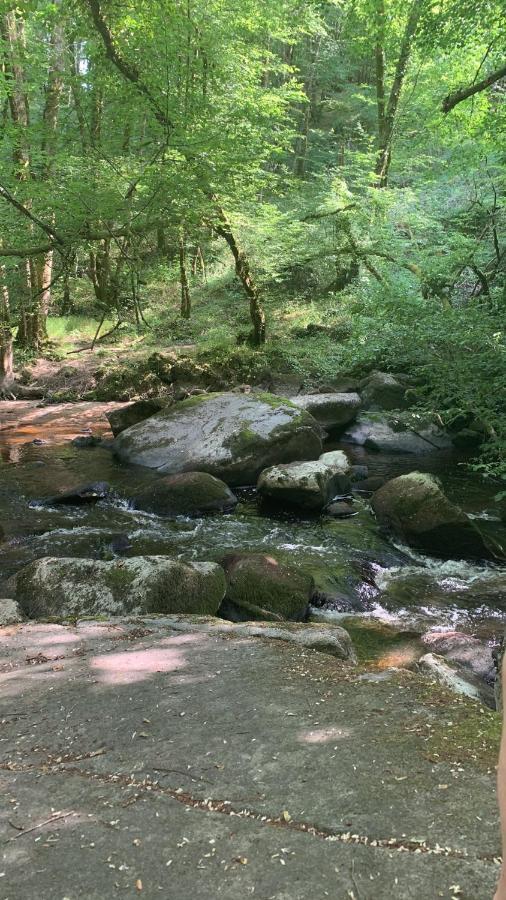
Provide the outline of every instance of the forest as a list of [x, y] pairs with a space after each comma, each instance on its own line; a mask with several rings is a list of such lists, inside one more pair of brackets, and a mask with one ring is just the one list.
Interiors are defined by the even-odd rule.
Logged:
[[506, 463], [506, 0], [0, 0], [0, 896], [6, 900], [108, 900], [116, 897], [177, 900], [436, 900], [506, 900]]
[[[63, 360], [71, 347], [117, 345], [118, 338], [147, 351], [191, 344], [194, 358], [216, 364], [231, 380], [253, 382], [266, 370], [297, 373], [309, 385], [380, 370], [410, 374], [420, 407], [451, 422], [477, 423], [481, 449], [475, 465], [487, 473], [503, 476], [506, 439], [504, 329], [506, 301], [505, 193], [506, 25], [502, 0], [419, 0], [409, 3], [386, 0], [246, 0], [235, 6], [221, 0], [118, 2], [111, 0], [29, 0], [13, 5], [2, 1], [0, 245], [2, 287], [0, 312], [5, 346], [12, 335], [18, 367], [40, 355]], [[143, 366], [140, 362], [136, 389], [118, 397], [142, 395]], [[87, 339], [76, 346], [66, 339], [74, 333]]]

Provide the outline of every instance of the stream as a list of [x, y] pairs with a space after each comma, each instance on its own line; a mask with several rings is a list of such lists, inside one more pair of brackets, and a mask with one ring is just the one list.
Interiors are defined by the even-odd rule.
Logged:
[[[104, 413], [120, 404], [82, 403], [42, 406], [34, 402], [0, 403], [0, 523], [6, 535], [0, 546], [0, 595], [5, 596], [6, 579], [32, 560], [45, 556], [111, 558], [117, 555], [159, 554], [191, 560], [215, 560], [234, 549], [268, 552], [313, 572], [321, 594], [315, 617], [347, 622], [355, 631], [359, 624], [375, 621], [403, 633], [422, 633], [435, 628], [449, 628], [476, 635], [492, 643], [503, 630], [506, 606], [506, 567], [490, 564], [477, 565], [461, 561], [431, 559], [381, 536], [364, 496], [354, 504], [358, 514], [343, 520], [271, 512], [260, 508], [254, 489], [239, 490], [240, 503], [234, 513], [195, 519], [167, 520], [128, 508], [128, 499], [136, 490], [158, 478], [151, 470], [120, 465], [106, 446], [79, 448], [72, 444], [73, 437], [90, 435], [111, 437]], [[469, 473], [454, 454], [447, 452], [418, 457], [366, 453], [363, 448], [332, 444], [332, 448], [342, 446], [354, 463], [367, 464], [370, 474], [391, 477], [417, 469], [438, 474], [448, 495], [504, 542], [506, 530], [494, 513], [493, 497], [498, 488]], [[108, 481], [114, 493], [113, 499], [80, 506], [50, 506], [39, 501], [77, 485], [98, 481]]]

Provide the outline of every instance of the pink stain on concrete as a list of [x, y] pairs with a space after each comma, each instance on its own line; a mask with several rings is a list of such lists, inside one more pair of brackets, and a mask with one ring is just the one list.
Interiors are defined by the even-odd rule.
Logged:
[[174, 649], [161, 649], [157, 646], [149, 649], [107, 654], [93, 657], [90, 661], [90, 667], [102, 684], [128, 684], [145, 680], [158, 673], [167, 673], [186, 667], [186, 657], [182, 652]]
[[325, 743], [345, 738], [351, 734], [350, 730], [336, 727], [325, 727], [325, 728], [306, 730], [300, 733], [299, 732], [298, 740], [304, 743], [314, 744]]

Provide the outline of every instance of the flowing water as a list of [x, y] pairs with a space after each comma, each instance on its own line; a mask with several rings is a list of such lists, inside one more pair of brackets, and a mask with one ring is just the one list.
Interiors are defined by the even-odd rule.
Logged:
[[[108, 558], [118, 555], [163, 554], [184, 559], [217, 560], [228, 551], [243, 549], [272, 553], [314, 572], [324, 605], [317, 613], [332, 618], [361, 614], [401, 628], [422, 631], [443, 626], [478, 634], [491, 640], [501, 632], [506, 611], [506, 567], [430, 559], [386, 540], [379, 532], [365, 498], [356, 501], [357, 515], [343, 521], [267, 512], [259, 507], [254, 490], [240, 491], [240, 503], [234, 513], [197, 519], [166, 520], [128, 508], [128, 500], [136, 491], [158, 477], [148, 469], [121, 466], [105, 446], [77, 449], [70, 439], [91, 433], [110, 437], [104, 413], [118, 404], [83, 403], [41, 407], [34, 403], [0, 403], [0, 523], [6, 535], [0, 546], [0, 595], [6, 595], [6, 580], [28, 562], [45, 555]], [[416, 469], [438, 473], [449, 496], [506, 544], [506, 532], [494, 512], [493, 496], [498, 487], [469, 474], [456, 457], [446, 453], [420, 457], [371, 455], [360, 448], [344, 447], [355, 462], [368, 464], [369, 474], [390, 477]], [[47, 498], [77, 485], [97, 481], [108, 481], [114, 493], [112, 499], [79, 506], [47, 505]]]

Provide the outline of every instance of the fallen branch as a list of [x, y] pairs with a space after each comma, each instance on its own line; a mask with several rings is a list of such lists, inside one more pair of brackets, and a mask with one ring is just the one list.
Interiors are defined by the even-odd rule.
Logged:
[[99, 338], [97, 336], [103, 323], [105, 316], [105, 314], [101, 321], [93, 339], [92, 344], [86, 347], [79, 348], [68, 352], [67, 356], [94, 349], [96, 343], [102, 341], [108, 337], [112, 334], [123, 324], [123, 320], [119, 320], [114, 327], [104, 334]]
[[61, 813], [54, 815], [50, 818], [39, 823], [27, 829], [21, 830], [15, 835], [8, 839], [7, 839], [6, 843], [15, 840], [20, 837], [27, 834], [32, 832], [48, 824], [52, 824], [53, 822], [77, 815], [77, 813], [72, 810], [72, 811]]

